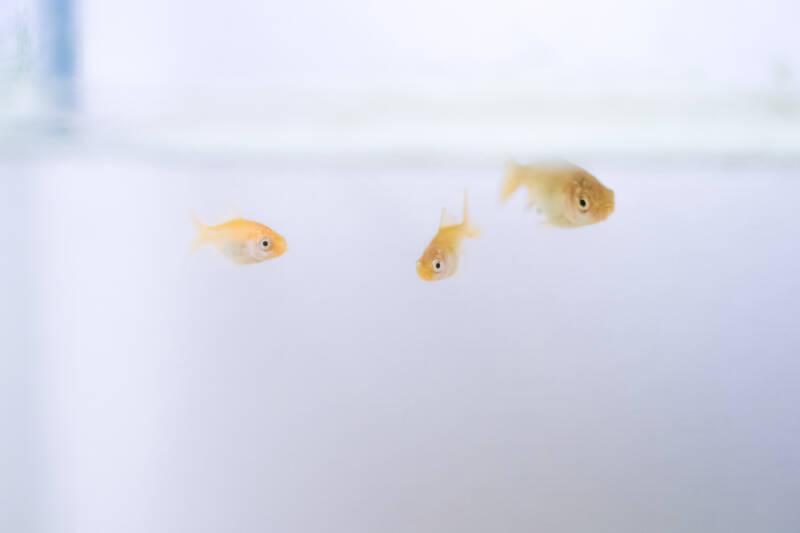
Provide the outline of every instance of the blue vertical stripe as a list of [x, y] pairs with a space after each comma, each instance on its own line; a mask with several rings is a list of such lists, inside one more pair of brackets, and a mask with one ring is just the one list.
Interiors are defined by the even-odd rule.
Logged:
[[52, 84], [53, 95], [57, 104], [66, 107], [72, 107], [75, 103], [75, 71], [76, 67], [75, 46], [74, 0], [40, 0], [42, 22], [46, 46], [46, 77]]

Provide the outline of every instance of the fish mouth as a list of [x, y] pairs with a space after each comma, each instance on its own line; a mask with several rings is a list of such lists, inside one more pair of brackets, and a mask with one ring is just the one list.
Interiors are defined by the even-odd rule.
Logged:
[[419, 278], [425, 281], [431, 281], [431, 279], [427, 276], [423, 266], [423, 264], [421, 260], [417, 260], [416, 265], [416, 270]]

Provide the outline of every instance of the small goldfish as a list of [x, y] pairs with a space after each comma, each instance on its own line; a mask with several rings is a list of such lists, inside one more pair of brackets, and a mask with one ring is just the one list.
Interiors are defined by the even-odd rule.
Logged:
[[480, 228], [470, 221], [466, 191], [464, 192], [463, 221], [459, 224], [454, 217], [447, 212], [444, 207], [442, 210], [439, 230], [416, 263], [417, 272], [420, 278], [426, 281], [437, 281], [451, 276], [456, 273], [461, 252], [461, 245], [464, 238], [476, 238], [480, 236]]
[[242, 265], [258, 263], [270, 259], [278, 257], [288, 250], [286, 241], [282, 236], [263, 224], [238, 218], [216, 226], [207, 226], [195, 217], [194, 222], [197, 230], [197, 234], [193, 243], [192, 250], [209, 243], [214, 244], [218, 250], [236, 264]]
[[526, 166], [510, 163], [501, 190], [501, 201], [505, 202], [522, 184], [528, 187], [529, 201], [528, 209], [537, 206], [537, 211], [545, 213], [549, 225], [564, 227], [577, 227], [604, 221], [614, 210], [614, 191], [605, 187], [592, 175], [578, 166], [566, 162], [562, 163], [543, 163]]

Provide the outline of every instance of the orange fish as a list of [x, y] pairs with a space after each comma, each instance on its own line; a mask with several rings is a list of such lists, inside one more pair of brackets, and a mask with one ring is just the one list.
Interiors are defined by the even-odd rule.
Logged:
[[278, 257], [288, 250], [286, 240], [279, 234], [263, 224], [238, 218], [216, 226], [207, 226], [195, 217], [194, 222], [197, 230], [197, 234], [192, 246], [192, 251], [208, 243], [214, 244], [220, 252], [236, 264], [242, 265], [258, 263], [270, 259]]
[[443, 207], [442, 211], [439, 230], [416, 263], [417, 272], [420, 278], [426, 281], [437, 281], [454, 275], [457, 271], [463, 238], [476, 238], [480, 236], [480, 228], [470, 221], [466, 191], [464, 192], [463, 220], [460, 224]]
[[528, 208], [536, 207], [538, 211], [544, 213], [550, 225], [562, 227], [578, 227], [603, 221], [614, 212], [615, 200], [613, 190], [607, 188], [590, 173], [578, 166], [565, 162], [561, 163], [540, 163], [527, 166], [510, 163], [501, 190], [501, 201], [505, 202], [522, 184], [528, 188], [529, 200]]

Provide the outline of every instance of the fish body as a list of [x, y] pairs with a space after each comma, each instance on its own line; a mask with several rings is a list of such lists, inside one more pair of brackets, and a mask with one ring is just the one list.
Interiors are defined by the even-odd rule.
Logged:
[[607, 188], [594, 176], [579, 166], [565, 162], [525, 165], [509, 164], [501, 190], [501, 201], [505, 202], [521, 185], [528, 188], [528, 209], [534, 207], [546, 216], [548, 224], [560, 227], [577, 227], [601, 222], [613, 213], [615, 204], [613, 190]]
[[417, 261], [416, 266], [418, 276], [425, 281], [437, 281], [454, 275], [458, 268], [460, 256], [462, 252], [462, 242], [464, 238], [476, 238], [480, 236], [480, 230], [478, 226], [471, 222], [468, 206], [467, 195], [465, 190], [463, 210], [463, 219], [460, 224], [443, 207], [439, 230]]
[[195, 217], [195, 224], [197, 232], [193, 246], [193, 250], [209, 243], [214, 245], [224, 255], [236, 264], [241, 265], [253, 264], [278, 257], [288, 250], [286, 239], [270, 228], [260, 223], [239, 218], [214, 226], [205, 225]]

